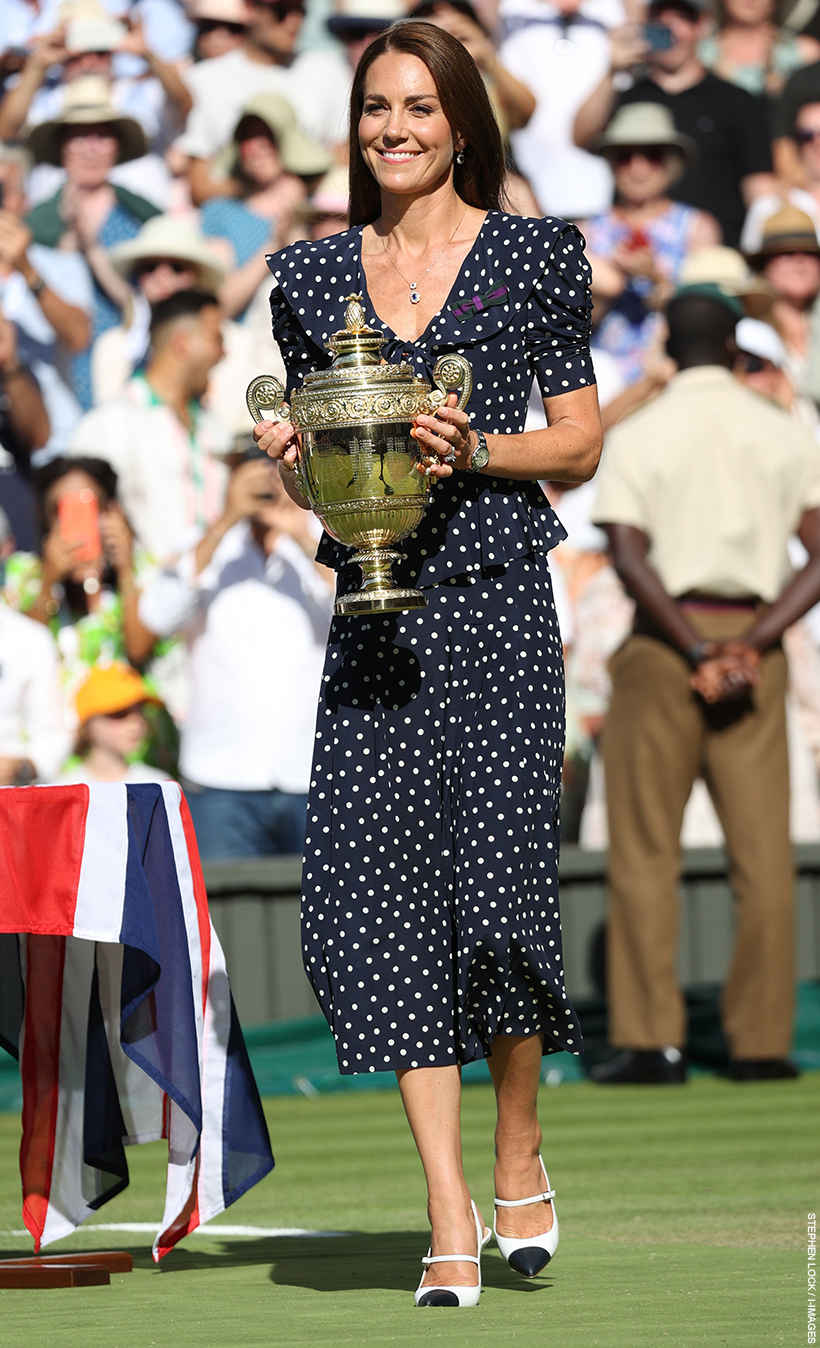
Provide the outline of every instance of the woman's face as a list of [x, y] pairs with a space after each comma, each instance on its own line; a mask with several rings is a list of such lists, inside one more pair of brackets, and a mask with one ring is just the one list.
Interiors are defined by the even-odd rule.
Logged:
[[110, 130], [107, 124], [95, 126], [69, 127], [64, 133], [62, 149], [62, 163], [69, 181], [77, 186], [89, 190], [102, 186], [106, 181], [117, 160], [119, 147], [118, 139]]
[[795, 119], [795, 138], [799, 146], [801, 162], [811, 187], [816, 188], [820, 183], [820, 103], [811, 103], [801, 107]]
[[147, 732], [147, 723], [140, 703], [122, 713], [96, 716], [89, 719], [85, 726], [85, 736], [91, 747], [101, 747], [115, 754], [125, 757], [136, 753]]
[[378, 58], [367, 72], [362, 113], [359, 124], [359, 143], [362, 155], [382, 191], [400, 195], [421, 194], [442, 183], [451, 174], [454, 152], [463, 146], [463, 139], [453, 130], [444, 114], [432, 75], [421, 59], [401, 52], [388, 52]]
[[153, 305], [180, 291], [196, 288], [198, 279], [197, 269], [191, 264], [181, 259], [165, 258], [147, 259], [139, 264], [136, 270], [135, 277], [138, 286], [148, 303]]
[[672, 161], [665, 147], [638, 146], [624, 148], [612, 152], [611, 159], [618, 196], [630, 204], [643, 205], [663, 197], [670, 185]]
[[776, 255], [767, 262], [763, 274], [776, 297], [801, 308], [812, 302], [820, 290], [820, 256], [810, 253], [796, 252]]
[[272, 186], [282, 175], [283, 167], [278, 148], [269, 129], [263, 121], [256, 117], [249, 117], [243, 121], [239, 131], [238, 150], [241, 165], [247, 177], [260, 188]]
[[723, 0], [723, 11], [728, 21], [747, 26], [752, 26], [762, 23], [773, 21], [775, 12], [776, 0]]
[[[108, 507], [108, 501], [99, 483], [87, 473], [79, 470], [72, 470], [52, 483], [44, 498], [44, 512], [47, 525], [50, 531], [57, 521], [60, 500], [69, 493], [79, 493], [89, 491], [96, 497], [100, 513]], [[96, 575], [99, 569], [100, 559], [79, 563], [69, 574], [69, 579], [81, 584], [91, 575]]]

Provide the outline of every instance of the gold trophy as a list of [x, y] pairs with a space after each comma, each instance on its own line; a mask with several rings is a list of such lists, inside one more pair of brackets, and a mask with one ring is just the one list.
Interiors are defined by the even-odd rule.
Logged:
[[247, 404], [254, 420], [291, 421], [301, 436], [296, 482], [329, 535], [339, 542], [358, 549], [351, 560], [362, 566], [363, 587], [336, 600], [336, 615], [392, 612], [424, 607], [428, 601], [420, 590], [397, 587], [391, 575], [392, 563], [403, 556], [391, 547], [417, 529], [429, 504], [431, 488], [430, 464], [410, 434], [415, 416], [433, 413], [455, 391], [459, 407], [465, 407], [472, 389], [472, 370], [466, 358], [457, 354], [440, 357], [434, 368], [435, 389], [414, 374], [411, 364], [386, 364], [379, 357], [385, 333], [367, 327], [361, 296], [348, 296], [344, 330], [335, 333], [325, 345], [334, 353], [330, 368], [310, 373], [287, 407], [282, 382], [271, 376], [259, 376], [247, 387]]

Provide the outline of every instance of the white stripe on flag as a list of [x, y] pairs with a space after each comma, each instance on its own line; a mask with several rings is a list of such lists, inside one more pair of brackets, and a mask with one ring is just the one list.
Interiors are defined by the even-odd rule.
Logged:
[[74, 922], [74, 936], [83, 939], [118, 943], [122, 926], [128, 846], [127, 792], [125, 784], [107, 783], [89, 786], [89, 800], [83, 853]]

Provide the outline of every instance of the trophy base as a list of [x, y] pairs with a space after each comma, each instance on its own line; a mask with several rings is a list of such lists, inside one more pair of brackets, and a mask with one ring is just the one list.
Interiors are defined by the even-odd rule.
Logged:
[[398, 612], [427, 606], [427, 599], [420, 590], [397, 587], [391, 578], [391, 563], [402, 558], [399, 553], [380, 548], [356, 553], [351, 560], [362, 567], [364, 580], [361, 588], [338, 598], [334, 605], [335, 616]]

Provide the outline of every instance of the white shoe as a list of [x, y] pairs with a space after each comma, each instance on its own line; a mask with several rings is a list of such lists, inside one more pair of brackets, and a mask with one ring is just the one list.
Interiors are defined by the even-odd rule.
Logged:
[[496, 1206], [511, 1208], [524, 1206], [543, 1201], [552, 1202], [553, 1222], [551, 1229], [546, 1233], [522, 1239], [516, 1239], [500, 1235], [496, 1229], [497, 1223], [494, 1216], [494, 1232], [499, 1249], [511, 1267], [526, 1277], [533, 1278], [547, 1265], [556, 1252], [559, 1240], [559, 1230], [554, 1201], [555, 1191], [550, 1188], [547, 1174], [542, 1158], [538, 1155], [545, 1181], [545, 1190], [535, 1196], [519, 1200], [503, 1200], [496, 1197], [495, 1202]]
[[462, 1254], [452, 1254], [433, 1256], [429, 1248], [427, 1256], [422, 1259], [425, 1270], [431, 1265], [446, 1262], [469, 1262], [475, 1264], [478, 1270], [478, 1284], [474, 1286], [422, 1286], [424, 1274], [415, 1295], [415, 1305], [424, 1307], [431, 1306], [472, 1307], [478, 1305], [481, 1291], [481, 1276], [480, 1261], [481, 1251], [492, 1235], [488, 1227], [483, 1229], [474, 1202], [470, 1201], [476, 1227], [477, 1256]]

